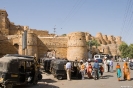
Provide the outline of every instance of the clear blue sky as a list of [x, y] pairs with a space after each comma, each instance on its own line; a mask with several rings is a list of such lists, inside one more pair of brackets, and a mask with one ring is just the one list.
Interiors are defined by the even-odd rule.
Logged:
[[30, 28], [42, 30], [48, 30], [50, 34], [51, 33], [55, 33], [54, 32], [53, 28], [55, 27], [56, 29], [56, 33], [60, 35], [78, 31], [88, 32], [94, 36], [99, 32], [100, 32], [105, 35], [107, 35], [122, 36], [122, 40], [129, 44], [133, 42], [132, 36], [133, 30], [133, 16], [132, 18], [133, 12], [133, 0], [1, 0], [0, 3], [0, 9], [4, 9], [5, 8], [8, 13], [8, 18], [17, 25], [28, 25]]

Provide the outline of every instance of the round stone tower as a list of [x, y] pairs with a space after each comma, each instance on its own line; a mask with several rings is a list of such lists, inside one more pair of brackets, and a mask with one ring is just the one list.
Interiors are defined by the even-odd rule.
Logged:
[[87, 59], [87, 48], [85, 34], [84, 32], [73, 32], [67, 35], [68, 37], [68, 42], [67, 47], [68, 45], [67, 52], [67, 59], [73, 61], [77, 59], [78, 60], [84, 59], [83, 60]]
[[27, 35], [27, 55], [36, 56], [37, 57], [38, 56], [37, 51], [38, 53], [37, 46], [37, 36], [33, 33], [28, 32]]
[[37, 48], [37, 37], [34, 33], [30, 33], [28, 30], [27, 35], [27, 46], [24, 50], [22, 47], [22, 35], [19, 36], [20, 40], [19, 38], [19, 54], [24, 55], [36, 56], [38, 59]]

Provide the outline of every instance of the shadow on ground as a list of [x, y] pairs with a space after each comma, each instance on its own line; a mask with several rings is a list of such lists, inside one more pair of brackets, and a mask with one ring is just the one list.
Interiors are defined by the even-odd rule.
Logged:
[[102, 77], [115, 77], [112, 75], [105, 75]]
[[39, 84], [37, 85], [25, 85], [21, 86], [23, 85], [19, 86], [15, 86], [12, 88], [58, 88], [60, 87], [48, 84]]
[[27, 85], [15, 86], [12, 88], [59, 88], [59, 87], [52, 85], [51, 84], [55, 82], [58, 82], [52, 79], [43, 79], [39, 81], [37, 85]]
[[58, 82], [52, 79], [43, 79], [38, 82], [42, 82], [53, 83]]

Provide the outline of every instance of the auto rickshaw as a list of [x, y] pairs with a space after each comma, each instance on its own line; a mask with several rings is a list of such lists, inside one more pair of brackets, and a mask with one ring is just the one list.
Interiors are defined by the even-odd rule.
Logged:
[[[63, 60], [57, 59], [56, 60], [52, 60], [51, 63], [50, 68], [52, 69], [50, 70], [51, 72], [54, 76], [55, 77], [59, 80], [61, 80], [67, 78], [67, 76], [65, 66], [67, 62], [67, 60]], [[72, 78], [76, 78], [81, 79], [81, 74], [80, 73], [77, 65], [74, 65], [77, 63], [73, 61], [71, 61], [72, 66], [71, 77]]]
[[43, 65], [42, 63], [43, 67], [43, 70], [46, 72], [50, 72], [50, 65], [52, 60], [55, 60], [51, 58], [44, 58], [43, 63], [42, 61]]
[[40, 79], [41, 81], [42, 76], [40, 72], [39, 73], [38, 63], [36, 61], [34, 56], [25, 56], [14, 54], [8, 54], [4, 56], [5, 57], [0, 58], [0, 86], [2, 86], [4, 88], [13, 88], [13, 86], [18, 85], [34, 84], [37, 84]]

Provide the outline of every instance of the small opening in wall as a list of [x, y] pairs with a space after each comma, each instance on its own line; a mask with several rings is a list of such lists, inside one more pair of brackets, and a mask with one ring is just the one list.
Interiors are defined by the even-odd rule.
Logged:
[[0, 13], [3, 14], [5, 13]]
[[81, 39], [82, 38], [78, 39], [81, 40]]

